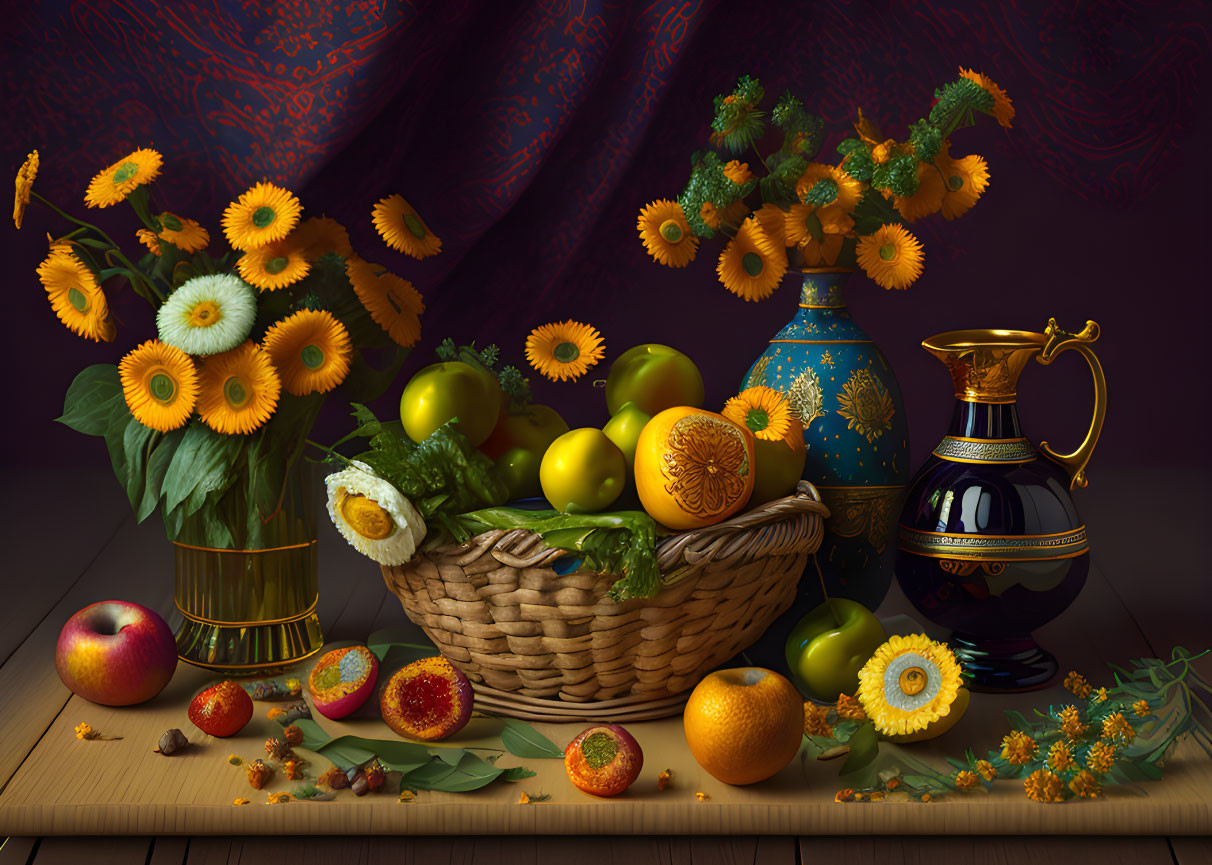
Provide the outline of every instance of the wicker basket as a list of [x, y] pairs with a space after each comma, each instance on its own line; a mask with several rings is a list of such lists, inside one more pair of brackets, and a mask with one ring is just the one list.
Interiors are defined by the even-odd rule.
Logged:
[[388, 588], [398, 596], [407, 615], [474, 684], [478, 708], [532, 720], [641, 720], [678, 714], [689, 691], [705, 673], [755, 642], [774, 619], [791, 605], [799, 577], [821, 541], [823, 520], [829, 513], [813, 485], [802, 480], [795, 495], [775, 501], [721, 523], [663, 539], [656, 548], [663, 586], [657, 597], [616, 602], [606, 596], [617, 576], [582, 570], [560, 575], [551, 566], [570, 553], [545, 546], [540, 536], [523, 529], [486, 531], [462, 545], [451, 544], [420, 553], [404, 566], [381, 568]]

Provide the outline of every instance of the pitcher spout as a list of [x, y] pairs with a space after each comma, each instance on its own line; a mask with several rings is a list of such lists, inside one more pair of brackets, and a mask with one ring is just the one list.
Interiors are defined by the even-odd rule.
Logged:
[[1029, 361], [1043, 350], [1048, 341], [1047, 335], [1027, 331], [980, 329], [947, 332], [930, 337], [922, 343], [923, 347], [946, 365], [954, 381], [956, 399], [968, 402], [991, 404], [1014, 403], [1017, 398], [1017, 384], [1019, 376]]

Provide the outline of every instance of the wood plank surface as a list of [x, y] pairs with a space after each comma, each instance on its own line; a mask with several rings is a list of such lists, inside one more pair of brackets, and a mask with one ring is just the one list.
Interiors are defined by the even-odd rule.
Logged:
[[10, 837], [0, 840], [0, 865], [27, 865], [31, 860], [40, 838], [31, 836], [22, 836], [18, 837]]
[[1170, 845], [1176, 865], [1212, 865], [1212, 837], [1175, 837], [1170, 839]]
[[148, 837], [46, 837], [41, 839], [36, 854], [35, 865], [138, 865], [147, 861], [152, 842]]
[[[1112, 789], [1104, 800], [1044, 806], [1028, 801], [1014, 781], [996, 785], [994, 792], [951, 796], [932, 803], [835, 804], [836, 766], [799, 759], [773, 779], [750, 788], [728, 788], [706, 775], [687, 752], [679, 718], [628, 725], [647, 755], [645, 770], [632, 790], [615, 800], [595, 800], [573, 789], [560, 762], [501, 758], [501, 766], [525, 764], [539, 776], [514, 785], [499, 783], [469, 794], [422, 793], [409, 804], [388, 794], [357, 799], [345, 791], [333, 802], [297, 802], [270, 806], [224, 758], [232, 751], [253, 759], [276, 726], [263, 717], [268, 706], [260, 703], [253, 723], [233, 739], [211, 740], [187, 722], [188, 698], [216, 677], [184, 664], [162, 696], [143, 706], [114, 710], [69, 697], [53, 670], [53, 645], [62, 621], [86, 602], [110, 596], [130, 598], [168, 613], [172, 577], [170, 549], [158, 525], [136, 526], [127, 522], [0, 670], [0, 693], [21, 693], [21, 699], [0, 701], [0, 729], [6, 737], [0, 779], [12, 778], [0, 794], [0, 834], [221, 834], [229, 838], [266, 833], [348, 835], [445, 833], [462, 835], [600, 833], [740, 835], [909, 834], [1150, 834], [1211, 832], [1212, 763], [1191, 743], [1180, 747], [1160, 783]], [[1064, 669], [1079, 669], [1097, 683], [1107, 680], [1105, 664], [1151, 654], [1150, 642], [1102, 567], [1096, 567], [1084, 591], [1068, 611], [1037, 634], [1041, 643], [1059, 656]], [[363, 639], [374, 627], [408, 625], [396, 599], [386, 594], [376, 566], [359, 556], [326, 523], [322, 526], [321, 618], [331, 639]], [[1070, 701], [1056, 684], [1048, 690], [1027, 695], [975, 695], [969, 712], [945, 738], [912, 746], [914, 755], [942, 765], [941, 756], [995, 747], [1007, 728], [1002, 713]], [[196, 746], [170, 759], [150, 753], [161, 731], [180, 727]], [[451, 745], [499, 745], [492, 720], [474, 720]], [[330, 731], [389, 738], [386, 726], [372, 717], [324, 724]], [[120, 742], [80, 742], [71, 731], [82, 719]], [[227, 839], [192, 839], [187, 860], [213, 855]], [[585, 725], [536, 725], [561, 747]], [[895, 586], [880, 614], [904, 612], [910, 608]], [[662, 794], [655, 790], [656, 774], [665, 766], [674, 769], [674, 785]], [[550, 802], [517, 805], [522, 790], [552, 794]], [[729, 844], [711, 838], [701, 855], [728, 855]], [[1101, 560], [1118, 562], [1116, 538], [1107, 538]], [[62, 783], [64, 766], [73, 766], [72, 784]], [[246, 806], [231, 805], [236, 796], [253, 800]], [[681, 855], [669, 841], [669, 862]], [[471, 844], [486, 850], [499, 840]], [[317, 758], [314, 773], [328, 765]], [[711, 796], [699, 803], [696, 790]]]
[[1173, 861], [1165, 837], [1092, 838], [1077, 837], [935, 837], [913, 838], [815, 837], [799, 839], [800, 861], [804, 863], [845, 863], [849, 865], [887, 865], [894, 862], [909, 865], [939, 865], [943, 863], [963, 863], [967, 865], [1112, 865], [1172, 865]]
[[239, 863], [288, 862], [294, 865], [430, 865], [435, 862], [468, 865], [540, 865], [547, 863], [575, 863], [579, 865], [796, 865], [796, 840], [789, 837], [686, 838], [682, 837], [481, 837], [464, 839], [443, 837], [393, 838], [368, 837], [354, 838], [192, 838], [185, 865], [235, 865]]
[[[0, 498], [0, 522], [5, 528], [4, 568], [6, 597], [0, 606], [0, 664], [4, 663], [81, 577], [131, 512], [126, 497], [108, 469], [78, 470], [15, 467], [7, 472], [8, 487], [21, 493]], [[71, 543], [54, 543], [50, 533], [61, 524], [60, 511], [76, 491], [87, 495], [88, 517], [71, 521]]]

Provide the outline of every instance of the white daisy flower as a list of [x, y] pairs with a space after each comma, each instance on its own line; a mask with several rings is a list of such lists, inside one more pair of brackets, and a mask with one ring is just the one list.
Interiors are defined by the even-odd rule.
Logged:
[[232, 274], [197, 276], [185, 282], [168, 297], [158, 312], [157, 323], [160, 340], [189, 354], [202, 356], [222, 353], [238, 346], [248, 338], [256, 315], [256, 293], [250, 286]]
[[358, 551], [384, 565], [400, 565], [410, 560], [427, 533], [424, 521], [407, 498], [388, 482], [378, 477], [368, 465], [355, 460], [351, 467], [328, 476], [325, 481], [328, 494], [327, 505], [330, 517], [344, 538]]

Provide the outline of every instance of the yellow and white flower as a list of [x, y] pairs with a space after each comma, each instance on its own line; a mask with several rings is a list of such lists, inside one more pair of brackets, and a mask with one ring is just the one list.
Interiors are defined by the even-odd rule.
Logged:
[[895, 735], [913, 734], [950, 713], [962, 684], [960, 667], [952, 653], [945, 644], [934, 642], [924, 635], [896, 635], [878, 648], [859, 673], [858, 698], [878, 732]]
[[327, 504], [330, 517], [340, 533], [359, 552], [384, 565], [400, 565], [409, 561], [426, 535], [426, 524], [411, 503], [390, 483], [376, 475], [371, 467], [359, 461], [354, 461], [350, 467], [328, 476], [325, 481], [328, 495]]
[[249, 336], [256, 314], [256, 294], [250, 286], [233, 274], [199, 276], [186, 281], [169, 296], [157, 314], [157, 326], [160, 340], [191, 355], [208, 356], [228, 351], [241, 344]]

